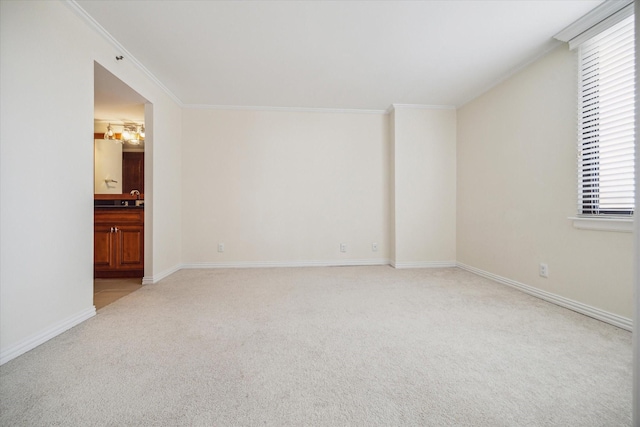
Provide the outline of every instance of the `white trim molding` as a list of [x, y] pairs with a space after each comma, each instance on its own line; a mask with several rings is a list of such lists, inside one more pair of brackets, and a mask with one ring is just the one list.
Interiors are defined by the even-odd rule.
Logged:
[[4, 364], [17, 357], [29, 351], [86, 320], [96, 315], [95, 305], [76, 314], [56, 323], [44, 330], [17, 343], [4, 350], [0, 354], [0, 365]]
[[180, 99], [170, 90], [152, 73], [119, 42], [101, 25], [74, 0], [66, 0], [67, 6], [82, 19], [101, 36], [117, 50], [125, 59], [133, 64], [141, 71], [155, 84], [171, 98], [175, 102], [181, 107], [185, 106]]
[[633, 218], [605, 217], [569, 217], [568, 219], [572, 221], [573, 227], [577, 229], [603, 231], [633, 233], [634, 222]]
[[494, 281], [517, 289], [528, 294], [546, 301], [615, 326], [629, 331], [633, 331], [633, 323], [632, 319], [626, 318], [594, 307], [542, 290], [533, 287], [483, 270], [458, 262], [457, 266], [462, 269]]
[[389, 106], [385, 112], [388, 114], [395, 110], [404, 109], [411, 109], [432, 110], [455, 110], [457, 106], [449, 105], [434, 105], [412, 104], [402, 104], [394, 103]]
[[456, 267], [457, 265], [456, 261], [429, 261], [407, 262], [394, 262], [392, 261], [390, 265], [397, 269], [425, 268], [445, 268]]
[[550, 41], [549, 47], [534, 57], [513, 67], [497, 78], [481, 88], [469, 97], [464, 100], [455, 107], [458, 109], [463, 107], [467, 104], [473, 101], [516, 75], [537, 61], [550, 54], [563, 45], [563, 43]]
[[176, 266], [154, 275], [148, 276], [144, 276], [142, 280], [143, 285], [153, 284], [157, 283], [163, 279], [175, 273], [184, 267], [181, 265], [176, 265]]
[[317, 260], [313, 261], [309, 260], [299, 261], [245, 261], [223, 262], [189, 263], [181, 265], [183, 269], [210, 269], [233, 268], [262, 268], [295, 267], [330, 267], [353, 266], [361, 266], [390, 265], [389, 259], [356, 259], [354, 260]]
[[263, 106], [249, 106], [227, 105], [190, 104], [185, 104], [181, 106], [186, 109], [224, 110], [262, 111], [285, 112], [299, 112], [322, 113], [337, 113], [360, 114], [378, 114], [382, 115], [387, 114], [388, 110], [362, 109], [321, 108], [311, 107], [285, 107]]

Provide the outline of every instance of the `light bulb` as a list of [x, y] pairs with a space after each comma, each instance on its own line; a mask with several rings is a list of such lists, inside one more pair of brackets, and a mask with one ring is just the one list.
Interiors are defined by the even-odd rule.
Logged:
[[104, 135], [104, 139], [112, 139], [113, 137], [113, 132], [111, 128], [110, 123], [107, 128], [107, 132]]

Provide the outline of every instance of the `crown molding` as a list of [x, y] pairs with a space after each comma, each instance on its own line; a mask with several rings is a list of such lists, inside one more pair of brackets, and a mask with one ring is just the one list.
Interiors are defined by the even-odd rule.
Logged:
[[284, 107], [262, 106], [248, 106], [226, 105], [193, 104], [192, 104], [183, 104], [182, 107], [188, 109], [230, 110], [261, 111], [292, 112], [302, 112], [325, 113], [340, 113], [363, 114], [385, 114], [387, 110], [359, 109], [348, 109], [326, 108], [304, 107]]
[[393, 104], [386, 109], [366, 109], [299, 107], [252, 106], [224, 105], [196, 104], [186, 104], [180, 99], [132, 54], [121, 44], [99, 23], [74, 0], [64, 0], [64, 3], [91, 28], [114, 48], [121, 55], [138, 69], [179, 106], [186, 109], [232, 110], [257, 111], [296, 112], [329, 113], [368, 114], [387, 114], [396, 109], [404, 109], [455, 110], [458, 106], [450, 105], [397, 104]]
[[460, 103], [456, 108], [461, 108], [472, 101], [480, 97], [491, 90], [514, 76], [532, 64], [543, 58], [562, 46], [566, 46], [563, 42], [569, 42], [576, 37], [615, 14], [620, 17], [622, 13], [628, 13], [627, 7], [633, 4], [633, 0], [608, 0], [603, 3], [555, 35], [549, 48], [545, 50], [533, 58], [513, 68], [503, 75], [489, 84], [472, 96]]
[[553, 52], [557, 49], [565, 45], [558, 41], [552, 39], [551, 47], [545, 50], [538, 55], [523, 63], [514, 67], [497, 79], [482, 88], [473, 95], [456, 106], [458, 109], [473, 101], [516, 75], [534, 63]]
[[225, 105], [191, 104], [183, 104], [182, 107], [188, 109], [232, 110], [257, 111], [299, 112], [328, 113], [370, 114], [388, 114], [396, 109], [412, 109], [435, 110], [454, 110], [458, 107], [451, 105], [435, 105], [413, 104], [391, 104], [386, 110], [362, 109], [346, 109], [326, 108], [304, 107], [283, 107], [261, 106], [247, 106]]
[[423, 109], [456, 109], [456, 106], [442, 105], [398, 104], [392, 104], [388, 109], [364, 109], [301, 107], [250, 106], [224, 105], [194, 104], [185, 104], [148, 69], [132, 54], [121, 44], [100, 24], [89, 14], [74, 0], [64, 0], [64, 3], [92, 29], [113, 47], [117, 50], [117, 52], [141, 71], [158, 87], [165, 93], [179, 106], [186, 109], [232, 110], [257, 111], [296, 112], [327, 113], [370, 114], [388, 114], [394, 109], [402, 108]]
[[386, 113], [388, 114], [395, 110], [402, 109], [414, 109], [435, 110], [455, 110], [457, 106], [449, 105], [436, 105], [414, 104], [400, 104], [394, 103], [387, 108]]
[[88, 24], [90, 28], [91, 28], [116, 49], [120, 55], [130, 62], [141, 71], [156, 85], [181, 107], [184, 106], [183, 102], [170, 90], [149, 70], [132, 54], [122, 45], [103, 27], [89, 14], [74, 0], [65, 0], [65, 4], [78, 16]]

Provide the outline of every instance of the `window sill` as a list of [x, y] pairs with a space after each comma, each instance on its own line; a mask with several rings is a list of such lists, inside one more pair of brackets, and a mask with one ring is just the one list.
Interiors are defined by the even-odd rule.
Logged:
[[578, 229], [587, 230], [622, 232], [629, 233], [633, 232], [634, 224], [633, 218], [609, 217], [569, 217], [568, 219], [572, 220], [574, 228]]

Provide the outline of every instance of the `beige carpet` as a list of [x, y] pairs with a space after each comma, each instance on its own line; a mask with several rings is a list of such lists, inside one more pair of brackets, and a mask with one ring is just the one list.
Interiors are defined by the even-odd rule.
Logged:
[[381, 267], [206, 270], [183, 270], [155, 285], [148, 285], [100, 310], [97, 316], [24, 355], [0, 367], [0, 425], [5, 426], [258, 426], [412, 425], [419, 426], [631, 426], [631, 333], [548, 303], [458, 269], [397, 270]]

